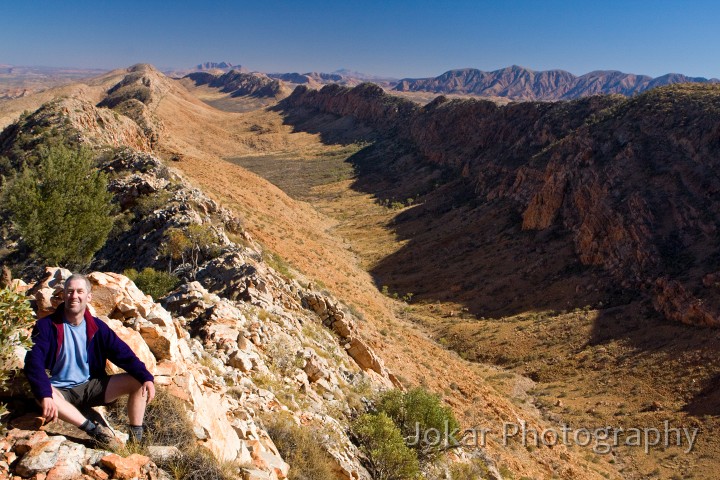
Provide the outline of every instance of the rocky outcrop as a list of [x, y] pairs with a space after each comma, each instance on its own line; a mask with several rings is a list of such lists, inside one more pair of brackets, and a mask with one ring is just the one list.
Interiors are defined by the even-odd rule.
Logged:
[[9, 156], [14, 161], [17, 157], [16, 152], [32, 148], [48, 136], [59, 136], [74, 142], [94, 146], [129, 147], [142, 152], [150, 151], [150, 141], [138, 125], [131, 119], [106, 109], [98, 108], [85, 100], [73, 96], [48, 102], [31, 114], [23, 117], [0, 133], [0, 154]]
[[263, 98], [267, 97], [274, 98], [285, 96], [289, 93], [288, 88], [280, 81], [259, 73], [246, 73], [236, 70], [232, 70], [228, 72], [220, 75], [216, 75], [206, 72], [189, 73], [186, 77], [193, 81], [197, 85], [207, 85], [214, 88], [218, 88], [221, 92], [228, 93], [233, 97], [238, 97], [245, 96]]
[[[367, 474], [359, 464], [358, 453], [345, 435], [341, 420], [328, 415], [329, 408], [350, 412], [347, 397], [357, 384], [373, 383], [378, 387], [388, 384], [376, 371], [387, 372], [377, 358], [366, 346], [362, 358], [372, 356], [376, 363], [328, 362], [325, 357], [342, 358], [344, 349], [338, 339], [324, 329], [315, 313], [302, 307], [301, 298], [297, 297], [297, 311], [287, 311], [279, 301], [283, 299], [268, 286], [270, 312], [245, 301], [234, 302], [209, 292], [198, 281], [185, 284], [165, 300], [168, 311], [138, 290], [134, 283], [124, 276], [108, 272], [92, 272], [89, 277], [93, 287], [90, 308], [128, 343], [155, 376], [155, 384], [183, 402], [198, 442], [223, 460], [251, 466], [246, 474], [260, 475], [269, 474], [285, 479], [290, 467], [282, 459], [271, 438], [259, 425], [261, 414], [283, 411], [293, 414], [297, 422], [333, 429], [336, 441], [328, 446], [329, 452], [352, 478], [367, 478]], [[19, 443], [20, 453], [28, 452], [14, 472], [26, 478], [53, 469], [77, 474], [102, 467], [122, 479], [125, 471], [145, 471], [136, 458], [110, 457], [88, 465], [76, 459], [83, 455], [65, 452], [65, 437], [51, 436], [47, 441], [43, 431], [30, 439], [45, 442], [41, 448], [27, 442]], [[29, 288], [29, 294], [49, 296], [49, 300], [36, 303], [49, 306], [49, 312], [62, 301], [62, 286], [70, 271], [49, 267], [44, 279]], [[321, 298], [339, 318], [340, 308], [336, 301], [312, 293], [313, 298]], [[109, 362], [108, 373], [119, 373], [118, 369]], [[146, 471], [143, 478], [156, 478]], [[86, 448], [69, 445], [69, 450]]]
[[451, 70], [437, 77], [417, 79], [401, 79], [393, 89], [397, 91], [422, 91], [446, 94], [450, 93], [475, 95], [487, 97], [502, 97], [523, 101], [573, 99], [600, 94], [618, 94], [631, 96], [655, 87], [679, 83], [718, 83], [717, 79], [707, 79], [699, 77], [689, 77], [679, 74], [669, 74], [654, 78], [643, 75], [629, 74], [617, 71], [594, 71], [578, 77], [564, 70], [535, 71], [518, 66], [512, 66], [498, 70], [489, 72], [469, 68], [465, 69]]

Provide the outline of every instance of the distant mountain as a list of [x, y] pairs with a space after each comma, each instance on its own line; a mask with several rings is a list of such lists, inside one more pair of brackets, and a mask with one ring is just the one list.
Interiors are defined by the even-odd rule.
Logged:
[[228, 70], [233, 69], [237, 70], [241, 70], [243, 68], [239, 65], [234, 65], [228, 62], [205, 62], [196, 66], [196, 70], [211, 70], [215, 69]]
[[420, 91], [439, 93], [471, 94], [481, 96], [505, 97], [515, 100], [559, 100], [579, 98], [596, 94], [619, 94], [631, 96], [655, 87], [678, 83], [719, 83], [718, 79], [707, 79], [700, 77], [690, 77], [680, 74], [669, 74], [655, 78], [643, 75], [629, 74], [617, 71], [594, 71], [578, 77], [566, 71], [561, 70], [535, 71], [519, 66], [512, 66], [498, 70], [489, 72], [469, 68], [465, 69], [451, 70], [437, 77], [431, 78], [412, 79], [408, 78], [400, 80], [393, 89], [397, 91], [415, 92]]
[[249, 96], [260, 98], [267, 97], [283, 97], [289, 94], [289, 89], [276, 79], [272, 79], [261, 73], [245, 73], [234, 69], [221, 75], [207, 72], [197, 72], [188, 74], [185, 78], [189, 78], [197, 85], [206, 85], [216, 88], [225, 93], [230, 93], [232, 97]]
[[331, 73], [310, 72], [302, 74], [298, 73], [270, 73], [268, 76], [285, 82], [297, 84], [304, 84], [313, 87], [334, 83], [349, 86], [355, 86], [368, 81], [378, 84], [386, 88], [391, 88], [398, 81], [394, 79], [377, 76], [351, 71], [347, 69], [341, 69]]

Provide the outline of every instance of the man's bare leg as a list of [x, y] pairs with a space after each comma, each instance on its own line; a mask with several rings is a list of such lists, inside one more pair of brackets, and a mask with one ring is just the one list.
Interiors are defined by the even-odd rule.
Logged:
[[73, 405], [67, 401], [59, 390], [52, 386], [53, 400], [57, 406], [58, 418], [71, 424], [77, 427], [79, 427], [87, 420], [83, 414]]
[[111, 375], [105, 394], [105, 403], [109, 403], [124, 395], [129, 395], [127, 406], [127, 411], [129, 424], [135, 426], [142, 426], [147, 400], [143, 394], [142, 384], [127, 373]]

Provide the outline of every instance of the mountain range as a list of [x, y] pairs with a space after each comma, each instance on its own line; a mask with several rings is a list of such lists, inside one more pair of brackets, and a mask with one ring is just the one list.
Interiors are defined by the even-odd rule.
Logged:
[[618, 71], [594, 71], [580, 76], [576, 76], [563, 70], [535, 71], [514, 65], [501, 69], [488, 72], [471, 68], [451, 70], [437, 77], [416, 79], [408, 78], [402, 79], [392, 89], [396, 91], [407, 92], [423, 91], [445, 94], [449, 93], [490, 97], [504, 97], [516, 100], [568, 100], [598, 94], [617, 94], [632, 96], [655, 87], [679, 83], [719, 83], [719, 79], [708, 79], [700, 77], [688, 77], [684, 75], [671, 73], [655, 78], [649, 76], [625, 73]]

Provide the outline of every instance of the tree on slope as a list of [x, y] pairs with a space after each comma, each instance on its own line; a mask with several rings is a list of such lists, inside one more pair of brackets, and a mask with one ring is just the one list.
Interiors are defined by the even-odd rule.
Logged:
[[104, 244], [113, 224], [111, 199], [112, 195], [107, 189], [107, 177], [93, 166], [92, 153], [86, 148], [72, 149], [60, 145], [43, 149], [39, 154], [40, 159], [35, 167], [27, 167], [6, 185], [4, 192], [4, 206], [11, 220], [31, 250], [40, 258], [50, 263], [67, 267], [83, 267], [89, 264], [93, 256]]

